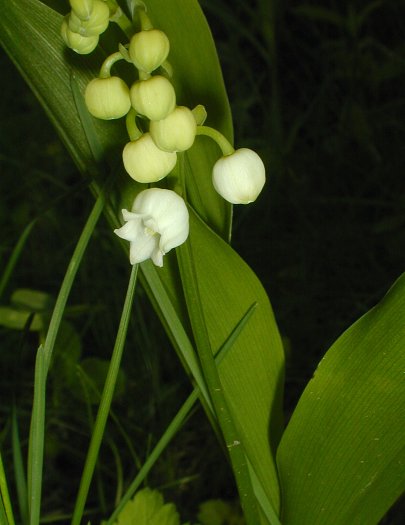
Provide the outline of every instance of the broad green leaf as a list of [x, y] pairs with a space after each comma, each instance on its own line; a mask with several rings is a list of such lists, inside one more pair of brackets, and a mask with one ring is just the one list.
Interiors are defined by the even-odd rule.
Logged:
[[404, 426], [405, 404], [405, 273], [393, 286], [381, 302], [361, 318], [337, 340], [326, 354], [304, 392], [281, 441], [278, 454], [278, 461], [282, 490], [283, 525], [376, 525], [405, 488], [405, 443]]
[[229, 407], [247, 455], [274, 509], [278, 511], [279, 505], [278, 482], [274, 459], [271, 452], [277, 446], [281, 431], [282, 420], [281, 411], [284, 355], [281, 341], [269, 301], [257, 277], [232, 248], [206, 226], [196, 215], [192, 214], [190, 240], [197, 274], [199, 278], [198, 285], [211, 345], [214, 351], [218, 350], [251, 304], [258, 303], [255, 312], [219, 366], [220, 377]]

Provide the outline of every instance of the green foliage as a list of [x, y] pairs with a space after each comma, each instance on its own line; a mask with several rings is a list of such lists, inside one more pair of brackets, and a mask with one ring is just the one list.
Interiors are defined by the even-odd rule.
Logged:
[[[397, 282], [385, 299], [344, 333], [328, 351], [302, 397], [282, 438], [282, 398], [284, 358], [278, 329], [264, 289], [251, 270], [228, 244], [231, 210], [214, 192], [210, 180], [211, 167], [219, 152], [207, 139], [200, 137], [182, 160], [191, 212], [190, 250], [198, 281], [198, 298], [203, 314], [210, 346], [215, 355], [251, 306], [258, 306], [217, 367], [227, 402], [249, 466], [256, 496], [267, 513], [262, 523], [276, 523], [280, 508], [284, 525], [324, 524], [376, 524], [404, 489], [404, 443], [400, 425], [405, 393], [402, 380], [405, 302], [404, 276]], [[127, 179], [120, 164], [120, 153], [125, 140], [122, 123], [101, 122], [86, 116], [81, 98], [86, 83], [95, 76], [105, 54], [116, 50], [117, 34], [124, 44], [128, 39], [120, 33], [103, 36], [101, 46], [92, 57], [76, 57], [65, 48], [60, 37], [61, 14], [39, 0], [1, 1], [0, 40], [47, 112], [80, 170], [98, 195], [106, 176], [112, 182], [105, 211], [111, 225], [117, 225], [120, 208], [129, 207], [140, 186]], [[229, 108], [213, 42], [197, 1], [147, 1], [153, 23], [167, 33], [173, 48], [170, 57], [179, 103], [191, 106], [203, 103], [208, 111], [208, 122], [233, 138]], [[398, 60], [391, 60], [384, 71], [377, 69], [370, 42], [359, 37], [371, 14], [383, 4], [376, 0], [357, 12], [351, 7], [344, 16], [336, 10], [305, 4], [291, 10], [298, 18], [339, 30], [343, 36], [338, 44], [325, 41], [332, 51], [336, 68], [325, 77], [320, 90], [343, 81], [355, 85], [360, 83], [366, 70], [376, 91], [382, 88], [387, 75], [397, 79], [402, 71]], [[183, 295], [175, 257], [171, 254], [160, 271], [149, 262], [142, 263], [142, 282], [167, 331], [187, 372], [198, 386], [200, 397], [216, 429], [217, 423], [194, 349], [194, 340]], [[61, 305], [58, 324], [53, 329], [51, 382], [54, 406], [61, 408], [70, 389], [80, 399], [83, 385], [89, 403], [97, 403], [107, 371], [107, 360], [92, 356], [81, 361], [83, 342], [73, 325], [60, 319], [66, 305]], [[272, 93], [271, 131], [276, 151], [269, 153], [273, 161], [292, 154], [306, 122], [321, 120], [322, 106], [317, 97], [291, 122], [283, 144], [275, 60], [274, 35], [263, 20], [263, 35], [273, 62]], [[40, 347], [37, 358], [31, 449], [38, 450], [34, 462], [30, 453], [29, 478], [32, 523], [40, 516], [41, 457], [45, 412], [45, 380], [51, 356]], [[0, 307], [0, 326], [26, 334], [27, 327], [43, 340], [50, 306], [48, 299], [26, 290], [13, 295], [10, 305]], [[332, 118], [347, 136], [378, 162], [380, 156], [366, 102], [360, 97], [348, 97]], [[120, 525], [146, 520], [145, 513], [155, 513], [155, 523], [178, 524], [179, 519], [174, 507], [147, 489], [126, 504], [116, 521]], [[238, 126], [242, 126], [255, 95], [261, 102], [260, 116], [268, 110], [268, 101], [259, 94], [260, 75], [256, 73], [247, 83], [252, 90], [251, 99], [245, 97]], [[323, 126], [313, 126], [308, 141], [332, 149], [334, 158], [345, 157], [336, 146], [337, 134], [325, 138]], [[200, 523], [222, 523], [229, 515], [221, 510], [206, 507]], [[175, 425], [163, 438], [171, 439], [189, 413], [196, 397], [195, 393]], [[267, 50], [246, 24], [244, 35], [267, 60]], [[397, 209], [393, 217], [381, 217], [380, 230], [404, 223]], [[5, 504], [0, 500], [0, 521], [10, 513], [2, 474], [2, 493]], [[244, 12], [244, 19], [254, 23], [258, 12], [268, 13], [265, 5]], [[247, 235], [263, 247], [262, 232], [247, 227]], [[2, 293], [16, 262], [13, 257], [0, 284]], [[288, 259], [284, 271], [290, 280], [299, 271]], [[142, 494], [154, 494], [141, 511], [138, 504]], [[14, 450], [21, 449], [13, 413]], [[15, 251], [17, 257], [32, 227], [31, 222]], [[125, 385], [122, 372], [115, 395], [116, 402]], [[235, 25], [234, 12], [226, 9], [224, 16]], [[349, 54], [345, 45], [354, 40], [358, 46]], [[106, 511], [102, 490], [98, 491], [101, 510]], [[295, 100], [292, 96], [285, 113], [288, 117]], [[161, 446], [153, 457], [153, 465], [165, 446]], [[17, 470], [23, 486], [22, 460]], [[295, 175], [299, 169], [291, 163], [289, 173]], [[297, 166], [308, 154], [305, 146], [305, 155], [296, 157]], [[104, 406], [104, 424], [111, 406]], [[81, 495], [80, 505], [84, 506], [87, 493]], [[98, 449], [93, 453], [91, 470], [94, 466]], [[122, 491], [118, 483], [115, 505]], [[77, 368], [82, 369], [80, 390]], [[278, 447], [278, 473], [274, 459]], [[297, 205], [297, 223], [302, 213]], [[99, 447], [103, 428], [97, 435]], [[55, 8], [60, 2], [47, 2]], [[117, 470], [121, 469], [118, 452]]]
[[244, 525], [245, 522], [243, 518], [232, 505], [222, 500], [210, 500], [201, 504], [199, 509], [198, 518], [201, 524], [202, 525]]
[[303, 394], [281, 441], [278, 453], [278, 462], [283, 494], [283, 523], [287, 525], [322, 524], [343, 525], [348, 523], [370, 525], [377, 524], [405, 488], [404, 466], [405, 458], [405, 447], [402, 416], [405, 409], [405, 385], [403, 377], [405, 362], [405, 274], [393, 286], [382, 301], [345, 332], [325, 355]]
[[164, 504], [163, 495], [157, 491], [146, 488], [141, 490], [127, 503], [118, 516], [115, 525], [180, 525], [179, 516], [174, 505], [169, 503]]

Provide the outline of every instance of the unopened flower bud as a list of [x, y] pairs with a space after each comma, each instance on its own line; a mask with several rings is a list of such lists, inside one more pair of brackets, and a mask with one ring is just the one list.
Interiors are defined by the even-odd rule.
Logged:
[[94, 0], [93, 8], [89, 18], [87, 20], [83, 20], [72, 11], [69, 17], [69, 29], [74, 32], [79, 33], [80, 35], [88, 37], [93, 36], [98, 36], [106, 30], [109, 24], [110, 11], [106, 3], [101, 0]]
[[165, 151], [185, 151], [191, 147], [195, 138], [197, 127], [196, 121], [192, 112], [188, 107], [180, 106], [174, 109], [166, 118], [158, 121], [151, 121], [149, 131], [154, 141], [159, 148]]
[[129, 49], [129, 54], [132, 61], [137, 68], [145, 72], [150, 73], [159, 67], [166, 59], [168, 55], [170, 47], [169, 41], [165, 33], [157, 29], [150, 29], [135, 34], [131, 39]]
[[[171, 190], [156, 188], [152, 188], [143, 191], [136, 196], [132, 207], [132, 211], [122, 210], [123, 217], [126, 222], [121, 228], [113, 230], [118, 236], [130, 242], [130, 264], [136, 264], [151, 258], [155, 265], [163, 267], [163, 256], [172, 249], [185, 242], [189, 233], [189, 216], [186, 204], [180, 196]], [[155, 524], [162, 524], [163, 520], [158, 520]]]
[[158, 181], [170, 173], [176, 164], [177, 158], [176, 153], [164, 152], [157, 147], [149, 133], [145, 133], [137, 140], [127, 143], [123, 151], [123, 160], [124, 166], [128, 174], [135, 180], [142, 183], [150, 183]]
[[116, 119], [123, 117], [127, 114], [131, 107], [131, 103], [129, 95], [129, 89], [125, 82], [119, 77], [114, 76], [107, 78], [94, 78], [87, 86], [85, 92], [85, 102], [89, 111], [94, 117], [105, 120]]
[[72, 10], [76, 15], [78, 17], [82, 20], [88, 20], [90, 16], [93, 9], [94, 1], [95, 0], [70, 0], [70, 5], [72, 9]]
[[99, 36], [94, 36], [86, 37], [74, 32], [69, 29], [66, 17], [62, 23], [61, 30], [61, 35], [67, 46], [79, 54], [88, 54], [92, 52], [96, 47], [99, 40]]
[[174, 110], [176, 103], [176, 95], [173, 87], [169, 80], [162, 76], [157, 75], [145, 80], [141, 80], [134, 83], [130, 89], [130, 94], [132, 105], [138, 113], [145, 116], [152, 121], [164, 119], [170, 113]]
[[215, 164], [213, 170], [213, 184], [216, 190], [224, 199], [233, 204], [247, 204], [256, 200], [262, 189], [265, 183], [265, 167], [260, 157], [252, 150], [246, 148], [242, 148], [229, 155], [220, 158]]

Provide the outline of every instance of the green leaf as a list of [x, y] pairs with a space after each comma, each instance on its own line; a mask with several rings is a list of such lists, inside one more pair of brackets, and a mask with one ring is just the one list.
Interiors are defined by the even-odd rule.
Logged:
[[376, 525], [405, 488], [405, 450], [404, 427], [405, 399], [405, 273], [393, 286], [381, 302], [361, 318], [338, 339], [326, 354], [304, 392], [281, 441], [278, 454], [278, 461], [282, 490], [283, 525], [348, 525]]
[[255, 312], [238, 337], [231, 349], [220, 363], [219, 372], [226, 399], [246, 453], [276, 513], [279, 508], [279, 489], [274, 459], [272, 455], [279, 441], [282, 425], [282, 416], [281, 411], [284, 355], [281, 341], [268, 298], [257, 277], [232, 248], [206, 226], [195, 214], [191, 214], [191, 224], [190, 239], [198, 281], [198, 285], [209, 337], [214, 353], [218, 350], [251, 304], [258, 303]]
[[117, 517], [116, 525], [180, 525], [179, 517], [174, 504], [164, 504], [163, 496], [156, 490], [146, 488], [139, 491], [132, 500], [129, 500]]

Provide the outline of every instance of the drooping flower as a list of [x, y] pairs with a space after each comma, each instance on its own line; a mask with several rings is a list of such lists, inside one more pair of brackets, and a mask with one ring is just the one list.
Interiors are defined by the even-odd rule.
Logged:
[[96, 78], [89, 82], [85, 91], [85, 103], [90, 113], [95, 117], [106, 120], [121, 118], [127, 114], [131, 107], [131, 103], [129, 93], [129, 89], [125, 82], [119, 77], [114, 76], [106, 78]]
[[156, 29], [150, 29], [136, 33], [131, 39], [129, 49], [129, 54], [132, 61], [137, 68], [145, 72], [150, 73], [159, 67], [167, 58], [170, 48], [169, 39], [163, 31]]
[[84, 20], [73, 10], [70, 14], [68, 21], [69, 29], [74, 32], [87, 37], [98, 36], [106, 30], [109, 24], [110, 11], [107, 4], [101, 0], [93, 0], [92, 7], [89, 17]]
[[148, 79], [135, 82], [130, 89], [130, 94], [132, 105], [137, 112], [151, 120], [159, 120], [163, 119], [172, 112], [176, 104], [176, 94], [174, 88], [168, 79], [160, 75], [156, 75]]
[[157, 147], [149, 133], [144, 133], [139, 139], [127, 143], [123, 151], [123, 160], [124, 166], [128, 174], [135, 180], [142, 183], [149, 183], [156, 182], [160, 180], [170, 173], [176, 164], [177, 160], [177, 156], [175, 152], [164, 152]]
[[182, 106], [178, 106], [165, 118], [161, 120], [151, 122], [149, 129], [151, 135], [154, 141], [159, 148], [165, 151], [185, 151], [191, 147], [195, 138], [197, 128], [197, 124], [194, 116], [192, 112], [189, 108]]
[[139, 193], [135, 199], [131, 211], [122, 210], [123, 217], [126, 222], [121, 228], [113, 230], [118, 236], [130, 242], [130, 264], [136, 264], [151, 258], [155, 265], [163, 267], [163, 256], [173, 248], [178, 246], [185, 242], [189, 233], [189, 214], [184, 200], [174, 191], [160, 188], [150, 188]]
[[92, 52], [97, 46], [99, 40], [99, 36], [83, 36], [78, 33], [71, 31], [69, 28], [66, 16], [62, 23], [61, 30], [61, 35], [67, 46], [77, 53], [80, 54], [88, 54]]
[[213, 170], [213, 184], [216, 190], [224, 199], [233, 204], [247, 204], [256, 200], [262, 189], [265, 183], [265, 167], [260, 157], [254, 151], [247, 148], [241, 148], [228, 155], [221, 157], [215, 164]]
[[76, 16], [83, 20], [87, 20], [90, 18], [94, 5], [94, 0], [69, 0], [69, 2], [73, 12], [77, 15]]

